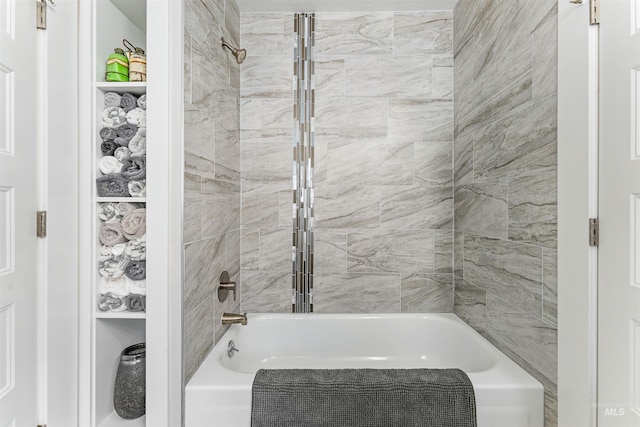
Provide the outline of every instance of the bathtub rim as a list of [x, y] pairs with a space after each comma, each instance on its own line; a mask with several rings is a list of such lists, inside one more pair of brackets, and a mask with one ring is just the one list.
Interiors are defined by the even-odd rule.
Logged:
[[[312, 316], [319, 319], [323, 317], [330, 318], [389, 319], [398, 318], [435, 319], [454, 323], [476, 339], [480, 339], [482, 345], [494, 353], [496, 360], [492, 367], [483, 371], [467, 373], [473, 385], [475, 390], [498, 388], [520, 388], [544, 390], [542, 384], [524, 369], [518, 365], [483, 336], [453, 313], [401, 313], [347, 314], [312, 313], [308, 314], [288, 313], [248, 313], [249, 325], [252, 319], [266, 320], [288, 318], [308, 318]], [[209, 389], [232, 389], [244, 390], [252, 385], [255, 373], [246, 373], [231, 370], [218, 361], [225, 351], [228, 340], [233, 338], [234, 331], [244, 326], [232, 325], [214, 346], [189, 381], [185, 386], [185, 395], [190, 391]]]

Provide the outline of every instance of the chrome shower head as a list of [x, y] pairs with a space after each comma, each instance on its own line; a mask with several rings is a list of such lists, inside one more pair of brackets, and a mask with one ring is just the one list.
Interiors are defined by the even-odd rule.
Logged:
[[235, 57], [238, 64], [240, 64], [245, 60], [247, 53], [245, 49], [239, 49], [235, 48], [228, 43], [223, 36], [221, 39], [221, 44], [223, 48], [225, 47], [229, 49], [234, 57]]

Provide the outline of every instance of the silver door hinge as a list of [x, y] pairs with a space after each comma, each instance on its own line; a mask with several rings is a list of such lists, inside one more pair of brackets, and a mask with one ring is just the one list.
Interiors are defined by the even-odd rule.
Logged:
[[36, 0], [36, 29], [46, 29], [47, 6], [46, 0]]
[[590, 218], [589, 221], [589, 245], [591, 246], [595, 246], [595, 247], [599, 246], [599, 219], [597, 218]]
[[600, 0], [590, 0], [590, 24], [593, 25], [599, 25], [600, 23]]
[[37, 237], [46, 237], [47, 231], [47, 212], [45, 211], [38, 211], [37, 214], [36, 233]]

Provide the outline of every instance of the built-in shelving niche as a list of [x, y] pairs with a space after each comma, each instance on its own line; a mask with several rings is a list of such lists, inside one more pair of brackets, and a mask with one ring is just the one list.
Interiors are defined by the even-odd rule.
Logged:
[[101, 115], [104, 109], [104, 94], [108, 92], [129, 93], [139, 96], [148, 92], [146, 82], [115, 83], [105, 81], [106, 60], [116, 47], [123, 47], [122, 40], [126, 39], [134, 45], [146, 49], [146, 0], [94, 0], [94, 25], [92, 25], [94, 82], [93, 127], [92, 158], [87, 160], [93, 163], [92, 183], [93, 189], [92, 211], [95, 222], [93, 241], [94, 252], [94, 283], [90, 284], [91, 288], [92, 322], [92, 427], [142, 427], [146, 424], [144, 416], [134, 420], [124, 420], [115, 413], [113, 405], [113, 394], [115, 378], [121, 351], [128, 346], [146, 341], [146, 312], [107, 312], [98, 310], [99, 295], [98, 290], [100, 277], [98, 270], [98, 260], [101, 244], [98, 236], [99, 224], [97, 210], [100, 203], [111, 202], [130, 202], [146, 204], [146, 198], [136, 197], [97, 197], [95, 180], [100, 174], [98, 166], [102, 154], [100, 149], [101, 139], [98, 133], [102, 127]]

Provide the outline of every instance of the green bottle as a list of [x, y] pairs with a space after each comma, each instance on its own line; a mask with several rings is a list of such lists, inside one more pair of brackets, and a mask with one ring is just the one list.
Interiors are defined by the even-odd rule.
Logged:
[[107, 62], [106, 67], [105, 80], [112, 82], [129, 82], [129, 62], [122, 48], [115, 48], [114, 53], [109, 56]]

